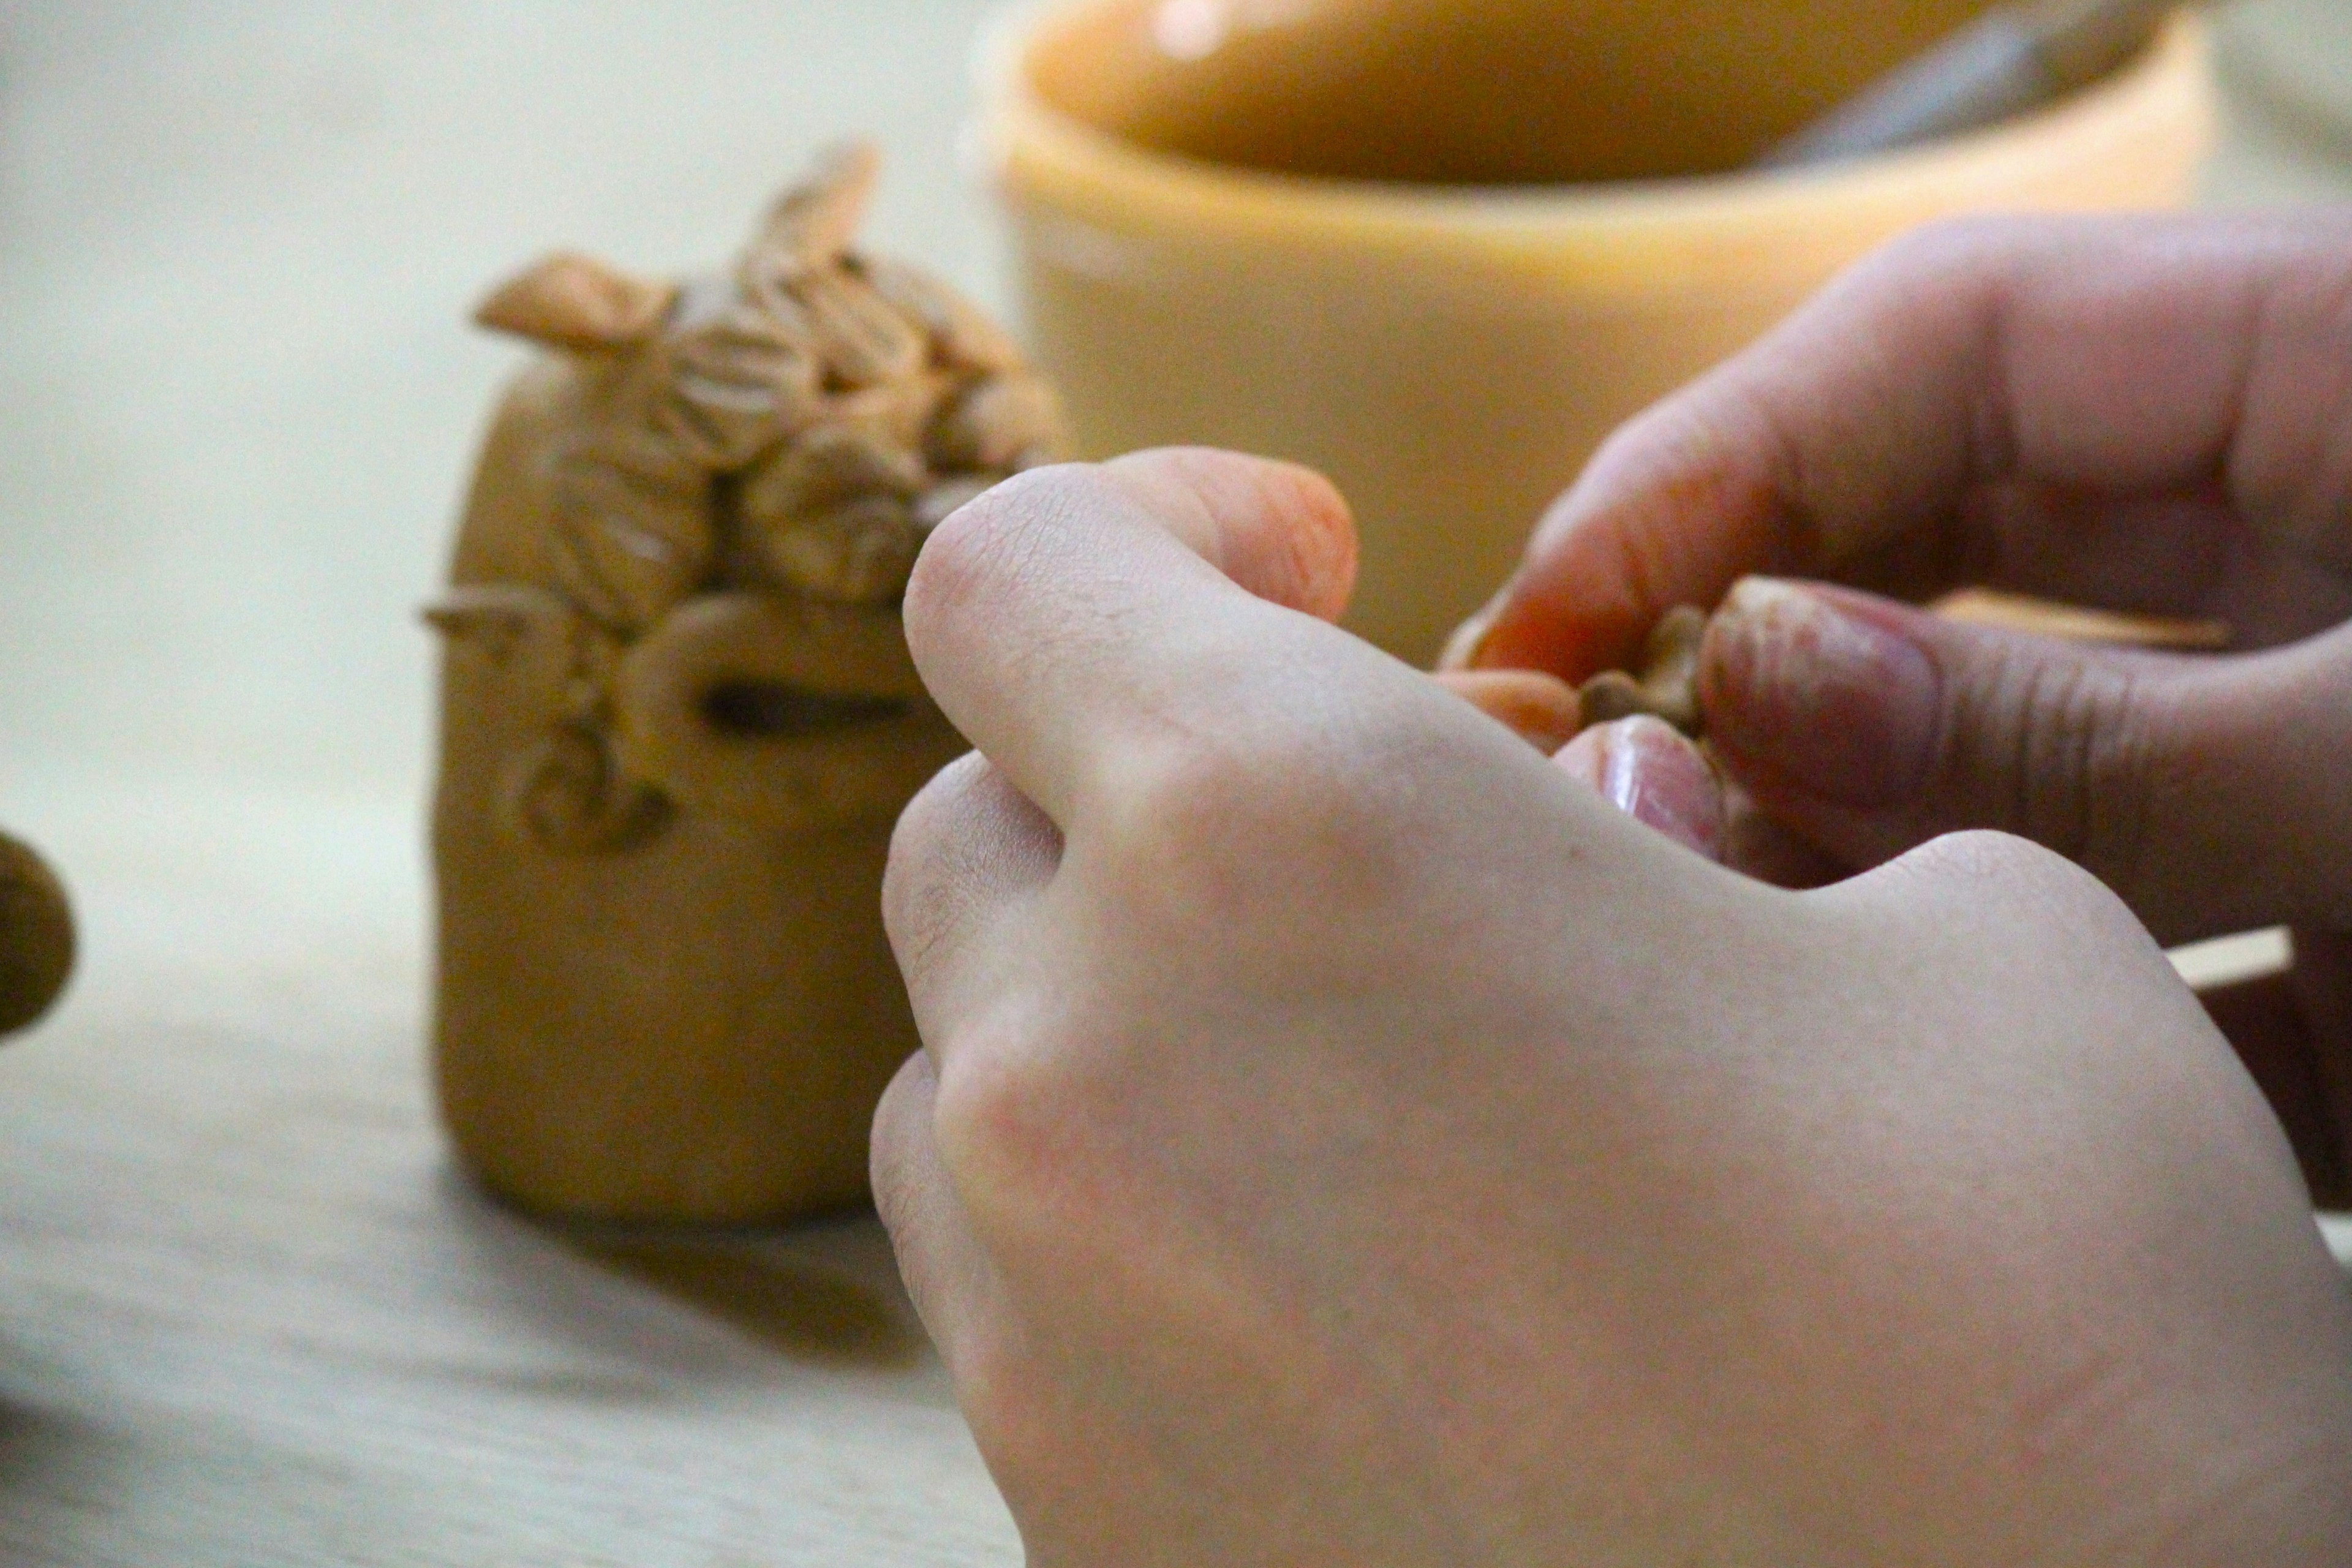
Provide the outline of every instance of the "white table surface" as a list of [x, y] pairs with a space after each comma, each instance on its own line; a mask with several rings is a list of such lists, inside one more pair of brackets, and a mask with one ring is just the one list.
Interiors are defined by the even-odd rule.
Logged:
[[[483, 287], [558, 242], [659, 268], [720, 256], [813, 144], [852, 129], [877, 132], [891, 158], [874, 237], [998, 300], [998, 257], [982, 203], [957, 165], [972, 0], [783, 0], [658, 8], [595, 4], [0, 3], [0, 822], [39, 843], [73, 883], [86, 944], [77, 985], [51, 1022], [0, 1056], [0, 1563], [272, 1568], [277, 1564], [690, 1565], [1011, 1564], [1020, 1552], [868, 1220], [685, 1250], [595, 1247], [535, 1230], [486, 1206], [450, 1175], [427, 1107], [421, 1065], [429, 646], [412, 612], [432, 589], [481, 414], [518, 353], [462, 326]], [[2214, 190], [2231, 202], [2304, 200], [2352, 190], [2332, 120], [2242, 115]], [[2336, 0], [2270, 0], [2239, 23], [2231, 60], [2272, 103], [2280, 58], [2310, 79], [2309, 39], [2352, 69]]]

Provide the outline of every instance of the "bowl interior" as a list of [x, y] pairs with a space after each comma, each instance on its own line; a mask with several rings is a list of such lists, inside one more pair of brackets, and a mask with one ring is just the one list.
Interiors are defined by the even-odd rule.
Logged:
[[1254, 169], [1311, 176], [1421, 183], [1515, 184], [1660, 178], [1734, 169], [1891, 67], [1917, 54], [1985, 8], [1986, 0], [1106, 0], [1064, 11], [1034, 37], [1021, 63], [1027, 84], [1044, 104], [1088, 126], [1162, 153]]

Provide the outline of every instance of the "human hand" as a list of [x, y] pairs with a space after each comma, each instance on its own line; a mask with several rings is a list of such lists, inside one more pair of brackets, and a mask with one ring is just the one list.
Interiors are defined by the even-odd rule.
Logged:
[[[2217, 1008], [2299, 1129], [2315, 1181], [2339, 1200], [2352, 1190], [2352, 800], [2340, 764], [2352, 734], [2352, 223], [2312, 219], [2016, 220], [1937, 231], [1867, 262], [1766, 342], [1636, 421], [1610, 444], [1538, 531], [1518, 576], [1457, 644], [1455, 663], [1584, 673], [1617, 660], [1647, 623], [1678, 602], [1712, 605], [1751, 573], [1831, 579], [1846, 589], [1757, 583], [1734, 593], [1706, 645], [1700, 680], [1712, 751], [1756, 816], [1735, 811], [1730, 858], [1779, 855], [1802, 881], [1831, 879], [1960, 827], [1999, 827], [2036, 839], [2098, 874], [2168, 943], [2278, 923], [2296, 926], [2296, 975]], [[2239, 657], [2198, 658], [2071, 647], [1930, 618], [1902, 604], [1971, 583], [2116, 608], [2220, 619], [2235, 629]]]
[[2352, 1316], [2273, 1120], [2158, 952], [2111, 896], [2054, 858], [1998, 836], [1953, 837], [1828, 891], [1796, 895], [1738, 877], [1630, 822], [1490, 719], [1320, 620], [1345, 596], [1347, 523], [1328, 489], [1295, 470], [1192, 452], [1027, 474], [957, 514], [927, 547], [906, 603], [909, 642], [936, 699], [980, 750], [929, 785], [899, 824], [884, 904], [925, 1042], [877, 1116], [875, 1185], [910, 1287], [1037, 1568], [1176, 1564], [2324, 1563], [2352, 1552]]

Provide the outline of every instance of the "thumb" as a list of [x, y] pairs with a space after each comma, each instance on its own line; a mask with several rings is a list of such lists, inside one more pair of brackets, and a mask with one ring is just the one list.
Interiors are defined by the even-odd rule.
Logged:
[[2298, 920], [2341, 927], [2352, 907], [2352, 794], [2341, 785], [2341, 760], [2352, 744], [2352, 627], [2273, 653], [2205, 659], [2093, 647], [1948, 621], [1895, 602], [1831, 586], [1748, 579], [1728, 597], [1702, 649], [1700, 692], [1710, 740], [1727, 771], [1768, 811], [1835, 856], [1872, 866], [1948, 831], [1993, 827], [2028, 837], [2081, 864], [2112, 887], [2168, 942]]

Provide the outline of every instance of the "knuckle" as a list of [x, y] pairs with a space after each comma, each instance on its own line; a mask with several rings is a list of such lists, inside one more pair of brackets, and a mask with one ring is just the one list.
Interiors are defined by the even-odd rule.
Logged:
[[1965, 889], [1997, 889], [2068, 883], [2086, 879], [2084, 873], [2069, 860], [2029, 838], [1997, 829], [1970, 829], [1948, 834], [1931, 841], [1915, 853], [1917, 868], [1943, 882]]
[[1062, 841], [1058, 827], [981, 753], [971, 752], [947, 766], [910, 802], [894, 828], [879, 894], [884, 928], [911, 984], [969, 937], [1000, 921], [1020, 892], [1043, 885], [1058, 864]]
[[1958, 776], [1986, 781], [1978, 787], [1992, 792], [1985, 814], [2123, 888], [2137, 886], [2147, 868], [2150, 799], [2164, 767], [2162, 693], [2126, 663], [2014, 649], [1999, 656], [1989, 678], [1963, 697], [1954, 732], [1966, 738], [1950, 763]]
[[1032, 469], [1004, 479], [960, 509], [934, 528], [917, 559], [902, 602], [908, 641], [919, 649], [964, 616], [981, 615], [1029, 574], [1044, 533], [1105, 498], [1107, 485], [1095, 468], [1075, 463]]
[[1139, 914], [1154, 929], [1151, 940], [1192, 941], [1205, 933], [1226, 933], [1221, 947], [1264, 952], [1297, 927], [1297, 913], [1339, 900], [1357, 908], [1381, 897], [1398, 854], [1395, 815], [1381, 798], [1382, 781], [1399, 771], [1382, 764], [1380, 743], [1356, 725], [1296, 724], [1262, 737], [1191, 736], [1130, 759], [1100, 845], [1115, 884], [1130, 890]]
[[977, 1222], [1031, 1226], [1068, 1206], [1076, 1180], [1096, 1159], [1087, 1108], [1080, 1092], [1075, 1052], [1046, 1024], [1023, 1027], [992, 1020], [966, 1026], [947, 1051], [930, 1111], [930, 1131], [940, 1156]]
[[2025, 247], [2038, 243], [2047, 223], [2011, 215], [1975, 215], [1942, 218], [1919, 226], [1886, 243], [1856, 268], [1857, 280], [1907, 293], [1922, 280], [1942, 280], [1999, 265]]
[[2086, 868], [2032, 840], [1999, 830], [1978, 829], [1950, 834], [1931, 841], [1901, 862], [1933, 890], [1931, 917], [1943, 926], [1959, 908], [1987, 918], [1988, 934], [2022, 941], [2046, 958], [2052, 943], [2083, 943], [2086, 951], [2107, 952], [2119, 942], [2145, 950], [2152, 942], [2136, 916], [2108, 885]]

